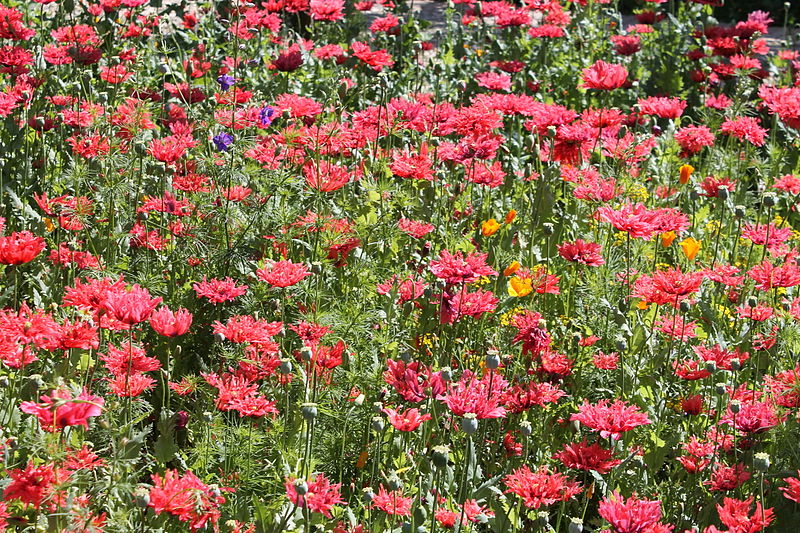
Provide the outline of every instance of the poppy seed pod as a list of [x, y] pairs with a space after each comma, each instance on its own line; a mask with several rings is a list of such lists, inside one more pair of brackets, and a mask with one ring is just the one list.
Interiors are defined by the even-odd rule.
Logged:
[[432, 450], [431, 458], [433, 465], [437, 468], [444, 468], [447, 466], [449, 459], [449, 447], [445, 445], [438, 445], [440, 446], [435, 446]]
[[383, 406], [382, 402], [374, 402], [372, 405], [372, 409], [374, 413], [379, 414], [383, 411]]
[[367, 503], [371, 502], [374, 498], [375, 494], [372, 488], [371, 487], [367, 487], [363, 489], [363, 493], [364, 499]]
[[546, 236], [550, 236], [554, 234], [554, 225], [551, 223], [545, 223], [541, 226], [543, 227], [543, 231]]
[[282, 359], [280, 364], [279, 366], [279, 370], [281, 374], [286, 375], [291, 373], [293, 369], [291, 360], [287, 359]]
[[706, 371], [707, 371], [712, 374], [717, 371], [717, 366], [716, 361], [712, 360], [708, 360], [710, 361], [706, 361], [705, 367]]
[[766, 207], [770, 208], [775, 206], [777, 202], [777, 198], [772, 194], [768, 193], [763, 196], [763, 202]]
[[717, 197], [724, 201], [728, 199], [730, 192], [726, 187], [719, 187], [717, 191]]
[[440, 370], [440, 375], [442, 380], [446, 382], [452, 381], [452, 369], [449, 367], [445, 367]]
[[150, 497], [148, 489], [145, 487], [137, 487], [134, 491], [134, 501], [137, 506], [141, 508], [145, 508], [149, 505], [150, 501]]
[[220, 333], [215, 333], [213, 337], [215, 342], [217, 343], [221, 343], [224, 342], [225, 338], [224, 334]]
[[734, 415], [739, 413], [741, 409], [741, 402], [738, 400], [734, 400], [730, 402], [730, 406], [729, 407], [731, 411]]
[[690, 306], [689, 302], [684, 300], [680, 302], [679, 307], [681, 312], [685, 313], [689, 311], [690, 310]]
[[766, 472], [769, 468], [771, 464], [769, 454], [762, 452], [756, 453], [753, 457], [753, 466], [756, 471], [761, 472]]
[[530, 436], [532, 433], [532, 426], [530, 422], [528, 421], [524, 421], [520, 422], [520, 431], [522, 435], [526, 436]]
[[730, 366], [732, 371], [737, 371], [741, 369], [741, 363], [739, 359], [737, 358], [733, 358], [730, 362]]
[[627, 351], [628, 346], [627, 341], [623, 338], [619, 337], [615, 339], [615, 347], [617, 351], [622, 352]]
[[747, 306], [753, 308], [751, 307], [756, 307], [758, 304], [758, 299], [752, 296], [747, 299]]
[[313, 274], [318, 274], [322, 272], [322, 264], [319, 262], [313, 262], [310, 269]]
[[726, 393], [727, 389], [726, 384], [721, 382], [715, 384], [715, 393], [718, 395], [722, 395]]
[[295, 490], [298, 495], [304, 495], [308, 493], [308, 486], [305, 480], [299, 479], [294, 481], [293, 485]]
[[570, 520], [568, 527], [568, 533], [582, 533], [584, 529], [583, 522], [580, 518], [572, 517]]
[[314, 420], [318, 415], [317, 403], [305, 403], [301, 405], [301, 413], [304, 419], [308, 421]]
[[387, 480], [387, 484], [388, 488], [392, 491], [400, 490], [403, 485], [402, 480], [398, 477], [396, 473], [392, 473]]
[[500, 366], [501, 360], [499, 353], [488, 353], [485, 358], [485, 364], [488, 369], [492, 370], [496, 369]]
[[407, 364], [411, 362], [412, 358], [412, 356], [409, 350], [404, 350], [400, 353], [400, 357], [403, 362]]
[[477, 416], [473, 413], [466, 413], [462, 419], [461, 424], [462, 430], [469, 435], [473, 434], [477, 431], [478, 427], [478, 421]]
[[734, 216], [737, 218], [743, 218], [746, 214], [746, 207], [741, 205], [738, 205], [734, 206]]
[[383, 431], [385, 427], [385, 422], [382, 417], [376, 416], [372, 418], [372, 427], [374, 431], [379, 432], [379, 433]]
[[305, 345], [300, 349], [300, 353], [302, 360], [307, 362], [311, 360], [313, 356], [313, 351], [311, 347], [306, 345]]
[[546, 528], [549, 524], [549, 513], [545, 511], [541, 511], [536, 514], [535, 524], [540, 528]]

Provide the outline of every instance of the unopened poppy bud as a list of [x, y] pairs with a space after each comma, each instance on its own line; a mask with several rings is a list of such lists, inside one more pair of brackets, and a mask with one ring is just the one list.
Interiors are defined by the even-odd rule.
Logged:
[[710, 361], [706, 361], [705, 367], [708, 372], [712, 374], [717, 371], [717, 366], [716, 361], [712, 360], [708, 360]]
[[628, 129], [626, 125], [621, 125], [617, 133], [617, 137], [620, 139], [624, 138], [627, 134], [628, 133]]
[[724, 201], [728, 199], [730, 193], [728, 189], [725, 187], [719, 187], [717, 193], [717, 197]]
[[663, 131], [662, 129], [658, 124], [654, 124], [651, 129], [652, 134], [656, 136], [660, 136]]
[[551, 223], [545, 223], [541, 226], [543, 227], [543, 231], [546, 236], [550, 236], [554, 234], [554, 225]]
[[0, 388], [5, 388], [9, 387], [10, 383], [8, 377], [4, 376], [0, 376]]
[[736, 205], [734, 208], [734, 216], [737, 218], [742, 218], [745, 216], [746, 212], [746, 207], [741, 205]]
[[722, 395], [726, 393], [727, 389], [726, 384], [724, 383], [716, 383], [715, 386], [715, 393], [718, 395]]
[[448, 367], [445, 367], [440, 370], [440, 376], [443, 381], [447, 382], [452, 381], [452, 369]]
[[581, 424], [579, 420], [571, 420], [569, 425], [570, 429], [573, 433], [577, 433], [579, 432], [581, 428]]
[[282, 359], [280, 364], [279, 367], [279, 371], [284, 375], [290, 374], [292, 372], [293, 368], [291, 360], [287, 359]]
[[497, 353], [490, 353], [486, 355], [485, 362], [486, 367], [491, 370], [497, 369], [500, 365], [501, 361], [500, 355]]
[[766, 453], [761, 452], [755, 454], [753, 458], [753, 466], [756, 471], [761, 472], [765, 472], [769, 469], [770, 465], [770, 456]]
[[477, 416], [473, 413], [466, 413], [462, 419], [461, 424], [462, 430], [469, 435], [473, 434], [477, 431], [478, 427], [478, 423]]
[[431, 458], [432, 462], [436, 468], [446, 468], [449, 458], [449, 447], [445, 445], [440, 445], [433, 448]]
[[764, 195], [763, 200], [764, 205], [769, 208], [773, 207], [776, 205], [777, 201], [776, 197], [772, 194], [768, 193]]
[[365, 400], [365, 395], [363, 394], [359, 394], [353, 401], [353, 403], [357, 406], [362, 406]]
[[731, 370], [736, 371], [740, 370], [741, 368], [741, 363], [739, 359], [738, 358], [735, 358], [731, 359], [730, 364]]
[[583, 522], [580, 518], [575, 517], [571, 517], [568, 527], [568, 533], [582, 533], [584, 529]]
[[377, 432], [381, 432], [383, 431], [385, 427], [385, 423], [383, 419], [383, 418], [376, 416], [372, 418], [372, 426], [373, 430]]
[[532, 433], [532, 426], [530, 422], [528, 421], [522, 421], [519, 428], [522, 435], [526, 436], [530, 436]]
[[313, 403], [305, 403], [301, 405], [301, 413], [304, 418], [309, 421], [313, 420], [318, 417], [318, 413], [317, 404]]
[[730, 402], [730, 407], [729, 405], [730, 410], [734, 415], [739, 413], [741, 409], [741, 402], [738, 400], [734, 400]]
[[137, 487], [134, 491], [134, 500], [136, 505], [141, 508], [145, 508], [149, 505], [150, 501], [150, 497], [148, 489], [144, 487]]

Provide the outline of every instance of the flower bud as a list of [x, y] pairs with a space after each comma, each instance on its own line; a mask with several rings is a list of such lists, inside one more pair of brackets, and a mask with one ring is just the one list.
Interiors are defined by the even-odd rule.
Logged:
[[469, 435], [473, 434], [477, 431], [478, 427], [478, 421], [477, 416], [473, 413], [466, 413], [462, 419], [461, 424], [462, 430]]

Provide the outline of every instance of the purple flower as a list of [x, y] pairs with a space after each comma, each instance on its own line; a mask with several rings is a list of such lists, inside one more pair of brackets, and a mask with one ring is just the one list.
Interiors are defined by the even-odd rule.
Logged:
[[213, 141], [216, 147], [220, 151], [228, 151], [229, 147], [233, 143], [234, 139], [233, 135], [226, 132], [223, 132], [213, 137]]
[[272, 122], [272, 118], [275, 112], [272, 107], [266, 106], [260, 110], [259, 116], [261, 125], [263, 127], [269, 126]]
[[221, 89], [223, 92], [227, 91], [235, 84], [237, 80], [233, 77], [227, 74], [225, 74], [218, 77], [217, 81], [220, 85]]

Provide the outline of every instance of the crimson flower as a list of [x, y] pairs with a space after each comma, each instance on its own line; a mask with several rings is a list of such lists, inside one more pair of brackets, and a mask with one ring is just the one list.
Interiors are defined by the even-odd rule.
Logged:
[[400, 431], [409, 432], [417, 429], [423, 422], [432, 418], [430, 414], [421, 414], [419, 409], [413, 408], [409, 409], [404, 412], [394, 409], [388, 408], [384, 408], [383, 411], [389, 417], [389, 421], [396, 430]]
[[585, 439], [579, 443], [565, 444], [562, 450], [553, 456], [562, 462], [567, 467], [587, 471], [595, 471], [601, 474], [607, 474], [613, 468], [621, 463], [621, 460], [614, 459], [612, 451], [605, 449], [597, 443], [589, 445]]
[[558, 253], [566, 260], [572, 262], [578, 262], [590, 266], [600, 266], [604, 264], [606, 260], [599, 254], [602, 248], [600, 244], [590, 242], [586, 242], [581, 239], [577, 239], [574, 243], [566, 242], [558, 246]]
[[401, 516], [410, 516], [411, 510], [412, 498], [403, 496], [399, 490], [395, 491], [387, 491], [383, 485], [381, 485], [378, 493], [372, 498], [372, 506], [381, 510], [390, 515]]
[[660, 522], [662, 515], [660, 500], [653, 500], [639, 499], [634, 495], [626, 500], [615, 490], [611, 496], [600, 502], [598, 510], [600, 515], [611, 524], [615, 533], [643, 533], [649, 531]]
[[609, 405], [608, 400], [601, 400], [593, 406], [585, 399], [578, 412], [573, 414], [570, 419], [579, 421], [584, 425], [600, 433], [603, 438], [619, 439], [623, 433], [641, 425], [652, 424], [645, 413], [640, 412], [638, 407], [634, 405], [627, 405], [623, 400], [618, 400]]
[[302, 508], [307, 507], [313, 512], [322, 513], [326, 518], [331, 518], [331, 510], [335, 504], [345, 503], [340, 494], [341, 483], [335, 484], [331, 484], [324, 474], [318, 473], [314, 480], [306, 483], [306, 493], [300, 494], [297, 489], [297, 480], [288, 478], [284, 484], [287, 498], [295, 505]]
[[134, 284], [129, 291], [109, 292], [106, 297], [103, 307], [122, 323], [130, 325], [137, 324], [147, 319], [152, 313], [158, 304], [162, 302], [161, 297], [152, 298], [148, 290], [141, 287], [137, 284]]
[[54, 432], [67, 426], [82, 426], [88, 429], [88, 418], [97, 416], [101, 414], [104, 401], [101, 397], [92, 395], [85, 390], [73, 399], [67, 390], [58, 390], [53, 392], [51, 396], [44, 395], [40, 397], [42, 403], [22, 402], [19, 409], [24, 413], [36, 415], [43, 429], [50, 432]]
[[216, 525], [221, 515], [219, 505], [225, 502], [225, 498], [211, 487], [203, 483], [199, 478], [189, 471], [181, 476], [176, 470], [168, 469], [163, 476], [155, 473], [151, 477], [154, 486], [150, 489], [148, 506], [152, 508], [156, 514], [167, 513], [177, 517], [180, 521], [187, 522], [192, 530], [198, 530], [203, 528], [209, 523]]
[[0, 237], [0, 264], [13, 265], [23, 264], [31, 261], [41, 253], [45, 246], [45, 242], [42, 237], [38, 237], [27, 231], [15, 232], [8, 236]]
[[504, 478], [504, 482], [509, 489], [504, 492], [515, 494], [522, 498], [526, 507], [536, 509], [542, 506], [547, 506], [559, 501], [567, 501], [581, 492], [581, 486], [576, 482], [557, 472], [550, 473], [543, 465], [534, 473], [527, 465], [523, 465]]
[[256, 274], [259, 279], [266, 282], [275, 287], [285, 288], [296, 284], [303, 279], [312, 274], [304, 263], [294, 263], [288, 260], [280, 260], [282, 261], [272, 262], [263, 268], [257, 270]]
[[164, 305], [150, 316], [149, 321], [150, 325], [158, 334], [169, 337], [176, 337], [185, 334], [189, 329], [192, 323], [193, 315], [187, 310], [181, 307], [178, 311], [174, 312]]
[[616, 64], [610, 64], [598, 59], [593, 65], [582, 70], [582, 88], [600, 90], [613, 90], [624, 86], [627, 81], [628, 73], [624, 66]]

